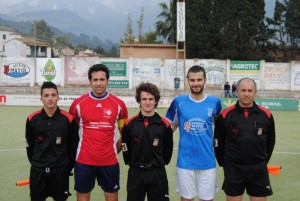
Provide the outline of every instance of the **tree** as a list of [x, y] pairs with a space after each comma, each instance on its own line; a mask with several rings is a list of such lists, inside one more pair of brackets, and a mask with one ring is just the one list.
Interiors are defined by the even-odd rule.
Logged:
[[126, 43], [131, 44], [129, 43], [134, 43], [134, 38], [132, 26], [132, 23], [130, 14], [128, 14], [128, 22], [126, 27], [126, 31], [124, 35], [124, 39], [121, 38], [121, 43]]
[[276, 44], [277, 42], [280, 47], [285, 47], [286, 45], [286, 29], [285, 27], [286, 5], [278, 0], [276, 0], [275, 4], [275, 8], [273, 18], [268, 18], [267, 16], [266, 20], [269, 26], [274, 32], [274, 33], [273, 37], [269, 38], [275, 40]]
[[190, 13], [186, 17], [186, 52], [187, 58], [201, 58], [232, 59], [247, 60], [251, 58], [255, 58], [255, 54], [257, 50], [256, 42], [259, 38], [261, 25], [264, 23], [264, 0], [191, 0], [186, 3], [186, 13]]
[[142, 7], [141, 12], [141, 14], [138, 21], [137, 20], [138, 28], [138, 38], [140, 42], [141, 40], [143, 35], [142, 31], [143, 25], [144, 9]]
[[40, 20], [36, 21], [37, 20], [33, 21], [30, 33], [28, 34], [38, 39], [49, 41], [51, 41], [52, 38], [54, 34], [53, 33], [48, 25], [45, 20]]
[[78, 44], [77, 46], [76, 44], [75, 50], [75, 54], [77, 54], [81, 51], [83, 51], [89, 48], [88, 47], [86, 44]]
[[72, 45], [70, 41], [70, 37], [67, 35], [60, 35], [55, 38], [55, 43], [54, 41], [55, 46], [59, 48], [66, 47], [71, 47]]
[[105, 52], [107, 51], [103, 50], [105, 49], [100, 46], [97, 46], [93, 51], [98, 54], [106, 56], [107, 53]]
[[161, 41], [157, 40], [158, 36], [157, 32], [153, 31], [151, 31], [146, 33], [145, 33], [141, 39], [140, 43], [149, 44], [154, 44], [163, 43], [163, 41]]
[[169, 6], [165, 3], [164, 2], [159, 4], [159, 5], [162, 10], [162, 11], [158, 16], [158, 18], [162, 18], [163, 19], [157, 22], [156, 23], [156, 31], [160, 37], [161, 36], [167, 39], [167, 42], [171, 44], [176, 44], [176, 26], [177, 28], [176, 19], [177, 18], [176, 7], [177, 3], [176, 5], [177, 0], [170, 0], [169, 2]]
[[217, 48], [221, 48], [221, 42], [222, 42], [221, 38], [220, 31], [216, 25], [215, 17], [216, 9], [216, 4], [215, 0], [201, 0], [199, 1], [195, 0], [191, 0], [186, 3], [186, 13], [190, 13], [186, 17], [186, 54], [187, 58], [215, 58], [216, 56], [223, 57], [217, 53], [224, 50]]
[[119, 50], [116, 45], [113, 45], [109, 51], [107, 56], [112, 57], [119, 57], [120, 56], [119, 51]]
[[286, 12], [286, 30], [288, 35], [288, 39], [292, 48], [294, 49], [297, 48], [297, 47], [300, 42], [300, 1], [298, 0], [291, 0], [287, 1], [288, 0], [285, 1], [287, 9]]

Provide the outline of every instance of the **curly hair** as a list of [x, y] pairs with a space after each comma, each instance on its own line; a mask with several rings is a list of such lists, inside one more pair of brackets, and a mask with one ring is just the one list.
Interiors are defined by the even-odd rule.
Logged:
[[141, 99], [141, 94], [142, 92], [146, 92], [152, 94], [154, 97], [156, 102], [155, 107], [156, 108], [160, 99], [161, 95], [160, 97], [160, 92], [156, 85], [147, 82], [147, 83], [142, 82], [141, 84], [137, 86], [136, 90], [136, 94], [135, 98], [138, 103], [140, 103]]

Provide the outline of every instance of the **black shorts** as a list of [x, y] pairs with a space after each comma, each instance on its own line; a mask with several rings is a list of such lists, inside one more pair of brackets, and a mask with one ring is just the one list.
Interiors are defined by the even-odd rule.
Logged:
[[223, 170], [224, 168], [224, 182], [222, 188], [226, 194], [226, 195], [231, 196], [238, 196], [243, 194], [246, 188], [248, 195], [256, 197], [262, 197], [269, 196], [273, 194], [272, 189], [270, 183], [268, 171], [266, 162], [263, 162], [256, 164], [247, 165], [243, 164], [239, 164], [232, 162], [228, 161], [224, 161]]
[[31, 166], [30, 173], [30, 196], [32, 201], [44, 201], [48, 196], [53, 197], [54, 200], [59, 201], [63, 201], [67, 199], [69, 195], [69, 171], [67, 167], [64, 167], [52, 169], [43, 169], [32, 167]]
[[144, 201], [147, 194], [147, 200], [150, 201], [169, 201], [169, 196], [168, 183], [166, 171], [164, 167], [161, 168], [155, 168], [147, 170], [141, 170], [133, 168], [129, 168], [128, 172], [127, 189], [127, 201]]

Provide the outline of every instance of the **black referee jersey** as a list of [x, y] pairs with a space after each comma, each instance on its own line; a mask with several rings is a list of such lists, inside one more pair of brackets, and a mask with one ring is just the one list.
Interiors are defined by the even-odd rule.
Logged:
[[143, 168], [163, 167], [169, 163], [171, 159], [173, 148], [173, 132], [171, 128], [170, 123], [163, 117], [162, 117], [157, 113], [150, 117], [143, 116], [141, 112], [137, 115], [136, 115], [128, 120], [123, 128], [122, 133], [122, 148], [125, 164], [129, 164], [130, 167]]
[[78, 132], [78, 127], [73, 116], [66, 112], [58, 108], [50, 118], [46, 113], [44, 109], [39, 110], [29, 115], [27, 119], [26, 126], [26, 133], [25, 135], [27, 143], [27, 155], [30, 162], [33, 167], [40, 168], [56, 168], [65, 166], [69, 167], [70, 170], [74, 167], [75, 163], [76, 152], [78, 144], [79, 139]]
[[271, 112], [267, 109], [257, 105], [254, 101], [254, 105], [250, 108], [242, 108], [237, 101], [236, 104], [222, 111], [215, 122], [214, 139], [214, 146], [217, 160], [220, 166], [222, 166], [224, 160], [236, 162], [240, 164], [255, 164], [264, 161], [268, 162], [270, 160], [275, 144], [275, 129], [274, 120]]

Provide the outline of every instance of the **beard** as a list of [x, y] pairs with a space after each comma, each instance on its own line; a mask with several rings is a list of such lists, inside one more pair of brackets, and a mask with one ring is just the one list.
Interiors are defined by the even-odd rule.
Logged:
[[192, 90], [194, 89], [190, 86], [190, 88], [191, 94], [198, 95], [199, 95], [203, 93], [204, 88], [202, 85], [201, 88], [199, 91]]

